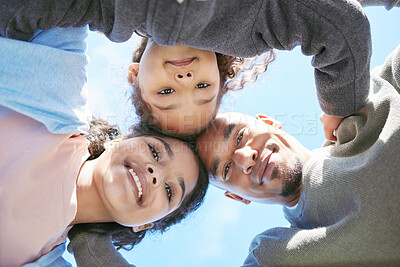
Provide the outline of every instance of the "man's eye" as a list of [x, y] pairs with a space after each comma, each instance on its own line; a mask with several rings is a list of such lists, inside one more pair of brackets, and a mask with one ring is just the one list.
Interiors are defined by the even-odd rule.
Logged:
[[237, 145], [239, 145], [241, 140], [243, 139], [244, 134], [245, 130], [243, 128], [239, 133], [237, 139]]
[[166, 88], [168, 89], [164, 89], [158, 92], [158, 94], [165, 95], [171, 94], [171, 93], [175, 92], [175, 90], [170, 88]]
[[174, 197], [174, 193], [172, 187], [171, 187], [167, 184], [165, 184], [165, 189], [167, 197], [169, 202], [172, 202]]
[[204, 83], [200, 83], [196, 85], [195, 88], [199, 89], [203, 89], [209, 87], [210, 85], [211, 84]]
[[150, 152], [151, 153], [153, 158], [158, 162], [160, 157], [159, 158], [159, 153], [155, 147], [154, 145], [150, 144], [148, 144], [148, 145]]
[[231, 163], [229, 163], [224, 167], [223, 174], [223, 179], [224, 181], [229, 180], [229, 176], [228, 178], [227, 175], [231, 166]]

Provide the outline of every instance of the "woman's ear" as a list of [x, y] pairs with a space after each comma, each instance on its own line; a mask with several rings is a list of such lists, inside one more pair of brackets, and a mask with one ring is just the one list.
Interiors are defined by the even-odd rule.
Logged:
[[145, 230], [151, 229], [154, 225], [153, 223], [148, 223], [146, 224], [134, 227], [132, 227], [133, 231], [135, 232], [139, 232]]
[[223, 194], [227, 197], [243, 203], [247, 205], [251, 203], [252, 202], [239, 196], [235, 194], [228, 191], [227, 191]]
[[274, 119], [273, 118], [263, 114], [257, 114], [256, 117], [256, 119], [258, 119], [269, 125], [276, 127], [278, 129], [282, 129], [282, 124], [278, 121]]
[[121, 141], [121, 139], [113, 139], [115, 140], [108, 141], [103, 144], [103, 146], [105, 150], [109, 149], [115, 144]]
[[128, 80], [131, 85], [134, 85], [135, 80], [137, 77], [139, 70], [139, 63], [137, 62], [135, 62], [130, 64], [128, 70], [129, 68], [128, 75]]

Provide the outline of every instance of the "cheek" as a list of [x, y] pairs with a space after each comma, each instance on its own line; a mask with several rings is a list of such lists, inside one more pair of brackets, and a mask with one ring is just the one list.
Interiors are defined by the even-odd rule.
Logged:
[[165, 196], [161, 195], [161, 193], [157, 193], [159, 194], [153, 199], [151, 206], [145, 207], [148, 208], [145, 212], [146, 212], [146, 217], [148, 222], [153, 222], [158, 220], [166, 216], [169, 212], [169, 204]]
[[110, 171], [108, 176], [103, 180], [103, 186], [104, 196], [106, 201], [111, 207], [111, 208], [117, 212], [124, 212], [130, 209], [135, 201], [135, 197], [133, 191], [132, 185], [129, 181], [125, 172], [125, 169], [119, 168], [115, 168]]
[[159, 103], [163, 98], [155, 98], [159, 95], [156, 94], [160, 89], [165, 87], [168, 83], [169, 79], [164, 69], [156, 64], [154, 66], [150, 66], [142, 68], [142, 64], [141, 63], [137, 79], [139, 86], [140, 86], [142, 98], [148, 103], [152, 103], [156, 102]]
[[251, 187], [251, 178], [243, 175], [237, 175], [233, 180], [232, 178], [231, 183], [232, 189], [237, 191], [238, 192], [247, 193]]

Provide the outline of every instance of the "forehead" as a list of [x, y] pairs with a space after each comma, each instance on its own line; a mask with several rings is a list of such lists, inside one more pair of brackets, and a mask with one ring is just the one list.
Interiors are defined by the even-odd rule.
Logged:
[[245, 126], [251, 129], [256, 129], [257, 125], [257, 120], [253, 117], [245, 114], [239, 113], [231, 112], [229, 113], [220, 113], [216, 118], [213, 124], [200, 136], [198, 140], [202, 143], [204, 143], [227, 142], [234, 129], [241, 126]]
[[170, 148], [174, 156], [172, 159], [173, 162], [176, 167], [184, 172], [184, 173], [189, 174], [196, 173], [197, 175], [198, 167], [198, 166], [196, 158], [194, 153], [186, 144], [179, 140], [172, 138], [158, 138], [163, 140]]
[[194, 134], [198, 132], [207, 127], [214, 118], [216, 114], [218, 109], [216, 99], [204, 105], [193, 105], [179, 104], [178, 107], [171, 110], [160, 110], [154, 107], [154, 105], [150, 104], [152, 116], [154, 117], [158, 124], [160, 128], [174, 134], [178, 134], [185, 135]]
[[197, 142], [197, 146], [199, 154], [202, 160], [205, 164], [208, 170], [212, 169], [212, 164], [214, 164], [216, 158], [224, 154], [229, 152], [230, 143], [232, 143], [232, 137], [236, 134], [238, 130], [245, 126], [250, 129], [256, 129], [257, 123], [255, 118], [241, 113], [235, 113], [225, 113], [219, 114], [213, 124], [198, 138]]

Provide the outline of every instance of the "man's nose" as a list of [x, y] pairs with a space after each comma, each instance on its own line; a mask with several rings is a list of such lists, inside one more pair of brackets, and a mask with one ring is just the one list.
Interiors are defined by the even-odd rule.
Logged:
[[194, 75], [193, 71], [180, 71], [176, 73], [175, 73], [174, 77], [176, 81], [184, 86], [188, 86], [189, 85], [193, 82], [194, 76]]
[[252, 170], [256, 163], [256, 160], [258, 156], [258, 152], [254, 149], [249, 146], [245, 146], [241, 148], [237, 150], [236, 150], [233, 156], [233, 160], [238, 167], [246, 174], [250, 174]]

